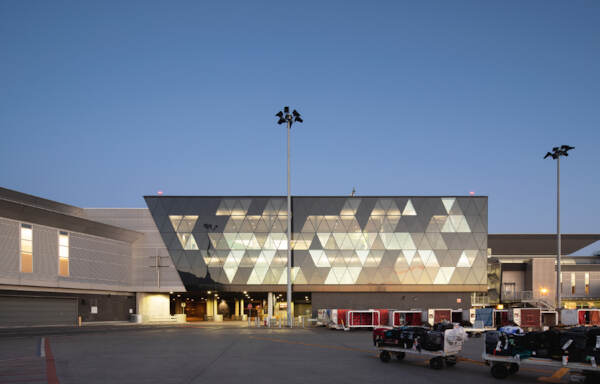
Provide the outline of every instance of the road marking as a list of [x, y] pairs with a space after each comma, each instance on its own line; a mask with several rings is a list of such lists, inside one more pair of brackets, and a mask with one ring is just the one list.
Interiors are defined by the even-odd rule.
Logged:
[[546, 377], [539, 377], [538, 380], [539, 381], [550, 383], [557, 383], [561, 382], [562, 377], [563, 377], [569, 372], [569, 368], [565, 367], [561, 367], [552, 374], [552, 376]]
[[48, 384], [59, 384], [57, 376], [55, 364], [55, 360], [50, 346], [50, 339], [46, 338], [45, 341], [45, 346], [44, 351], [45, 349], [46, 363], [46, 372], [47, 380]]

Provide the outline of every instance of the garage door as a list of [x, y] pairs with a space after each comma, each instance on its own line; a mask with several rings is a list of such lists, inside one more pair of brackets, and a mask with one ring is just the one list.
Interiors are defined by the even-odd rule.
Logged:
[[0, 326], [19, 326], [42, 325], [76, 325], [77, 315], [77, 299], [73, 298], [34, 297], [0, 296]]

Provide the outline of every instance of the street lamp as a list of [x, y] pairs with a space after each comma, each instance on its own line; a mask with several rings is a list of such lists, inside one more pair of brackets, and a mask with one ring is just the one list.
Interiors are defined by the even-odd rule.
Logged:
[[552, 148], [552, 152], [547, 152], [543, 159], [550, 157], [555, 160], [557, 160], [557, 269], [556, 292], [556, 308], [562, 308], [561, 297], [561, 288], [560, 284], [561, 278], [561, 244], [560, 221], [560, 157], [563, 156], [568, 157], [568, 151], [574, 149], [575, 147], [563, 145], [560, 147], [556, 147]]
[[292, 328], [293, 321], [291, 311], [292, 290], [291, 281], [291, 197], [290, 174], [290, 133], [293, 122], [303, 123], [303, 120], [298, 112], [294, 109], [291, 114], [289, 106], [285, 106], [283, 110], [278, 112], [275, 116], [279, 118], [278, 123], [279, 125], [287, 123], [287, 311], [288, 327]]

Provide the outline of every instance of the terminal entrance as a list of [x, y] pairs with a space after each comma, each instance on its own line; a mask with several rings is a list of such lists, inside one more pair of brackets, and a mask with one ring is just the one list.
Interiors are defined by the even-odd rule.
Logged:
[[[245, 321], [249, 318], [263, 320], [271, 314], [271, 318], [279, 320], [287, 320], [287, 305], [285, 292], [253, 292], [249, 291], [237, 292], [223, 292], [208, 290], [205, 291], [170, 293], [170, 309], [171, 315], [186, 314], [186, 322], [217, 321]], [[310, 292], [294, 292], [292, 296], [292, 317], [305, 316], [310, 317], [312, 312], [311, 297]], [[271, 311], [269, 311], [269, 302], [271, 302]]]

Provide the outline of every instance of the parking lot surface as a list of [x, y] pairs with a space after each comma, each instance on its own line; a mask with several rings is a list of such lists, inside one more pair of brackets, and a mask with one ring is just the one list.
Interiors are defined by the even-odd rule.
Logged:
[[[466, 342], [457, 365], [439, 370], [428, 368], [428, 357], [408, 354], [403, 361], [393, 360], [388, 363], [381, 363], [371, 341], [371, 332], [365, 331], [342, 332], [323, 328], [295, 329], [263, 329], [249, 328], [238, 325], [205, 325], [199, 324], [183, 326], [105, 329], [61, 333], [56, 331], [47, 336], [43, 356], [39, 347], [41, 335], [6, 334], [0, 337], [0, 384], [19, 383], [186, 383], [357, 383], [386, 383], [391, 382], [414, 383], [499, 383], [490, 374], [489, 368], [481, 360], [482, 338], [473, 338]], [[505, 379], [504, 383], [567, 382], [569, 375], [562, 370], [523, 367], [517, 374]]]

